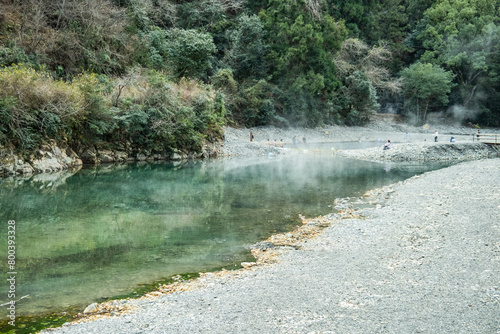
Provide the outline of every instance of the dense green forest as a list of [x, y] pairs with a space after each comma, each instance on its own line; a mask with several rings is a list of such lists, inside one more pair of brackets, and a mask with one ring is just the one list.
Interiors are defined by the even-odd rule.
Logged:
[[415, 124], [425, 123], [429, 114], [439, 112], [460, 122], [482, 126], [500, 126], [500, 0], [196, 0], [0, 0], [0, 144], [15, 146], [22, 150], [32, 150], [49, 138], [67, 142], [70, 146], [97, 145], [127, 146], [129, 150], [171, 151], [175, 149], [199, 151], [202, 144], [220, 136], [222, 125], [256, 126], [270, 124], [278, 126], [316, 126], [326, 124], [362, 125], [375, 112], [393, 109]]

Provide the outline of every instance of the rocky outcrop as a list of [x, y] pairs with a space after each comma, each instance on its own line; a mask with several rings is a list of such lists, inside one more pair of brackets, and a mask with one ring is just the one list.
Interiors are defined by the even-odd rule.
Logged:
[[222, 143], [218, 141], [214, 143], [206, 142], [203, 146], [201, 152], [195, 153], [188, 153], [177, 151], [171, 153], [142, 150], [139, 152], [129, 152], [123, 147], [119, 147], [119, 150], [112, 150], [108, 148], [96, 147], [82, 147], [76, 154], [71, 148], [55, 143], [57, 142], [53, 141], [48, 144], [42, 146], [40, 150], [29, 156], [29, 158], [23, 158], [10, 148], [0, 148], [0, 176], [15, 175], [29, 175], [37, 173], [49, 173], [74, 168], [79, 168], [84, 164], [119, 163], [130, 161], [156, 161], [169, 160], [178, 161], [190, 159], [205, 158], [212, 158], [221, 155], [221, 151]]
[[28, 158], [23, 158], [11, 150], [4, 149], [0, 150], [0, 175], [28, 175], [36, 173], [47, 173], [64, 170], [71, 168], [78, 168], [82, 166], [82, 160], [69, 148], [62, 148], [52, 141], [50, 144], [45, 145], [39, 150], [33, 154]]
[[62, 149], [54, 142], [49, 145], [44, 145], [41, 150], [38, 151], [37, 158], [33, 155], [30, 158], [29, 164], [30, 164], [36, 173], [47, 173], [64, 170], [70, 168], [80, 166], [82, 165], [82, 160], [78, 157], [74, 151], [69, 148]]

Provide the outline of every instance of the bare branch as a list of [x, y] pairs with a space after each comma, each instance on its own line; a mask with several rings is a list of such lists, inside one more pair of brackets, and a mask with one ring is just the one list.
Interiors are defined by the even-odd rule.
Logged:
[[308, 11], [311, 13], [312, 17], [319, 21], [320, 19], [321, 21], [321, 7], [320, 0], [305, 0], [305, 4]]

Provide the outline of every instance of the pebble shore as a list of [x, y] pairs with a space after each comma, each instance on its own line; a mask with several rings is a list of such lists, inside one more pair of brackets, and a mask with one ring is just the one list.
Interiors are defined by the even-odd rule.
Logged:
[[[204, 274], [196, 280], [160, 287], [158, 291], [138, 299], [109, 302], [104, 306], [112, 311], [97, 319], [90, 311], [86, 321], [43, 331], [54, 333], [371, 333], [500, 333], [500, 159], [477, 156], [474, 161], [463, 162], [366, 193], [362, 198], [340, 200], [336, 203], [337, 213], [313, 219], [303, 219], [303, 226], [294, 232], [276, 236], [254, 246], [255, 263], [244, 263], [242, 270]], [[414, 141], [419, 134], [423, 137], [417, 144], [427, 148], [428, 133], [411, 133]], [[372, 159], [368, 148], [356, 158]], [[377, 136], [380, 132], [364, 130], [365, 137]], [[237, 130], [226, 135], [226, 140], [237, 139]], [[235, 152], [248, 149], [232, 145], [231, 149]], [[99, 305], [93, 312], [98, 313]]]
[[[293, 153], [289, 148], [294, 147], [293, 138], [305, 139], [309, 146], [315, 143], [331, 143], [335, 146], [348, 142], [369, 143], [378, 145], [370, 149], [346, 151], [340, 149], [338, 153], [342, 156], [360, 159], [378, 161], [382, 160], [403, 161], [448, 160], [454, 161], [471, 160], [494, 157], [497, 153], [488, 146], [480, 144], [472, 140], [477, 130], [461, 126], [437, 125], [422, 127], [418, 127], [402, 124], [392, 121], [379, 120], [372, 122], [365, 127], [327, 126], [313, 129], [295, 128], [280, 129], [270, 126], [245, 129], [225, 128], [225, 143], [222, 149], [222, 155], [226, 156], [247, 157], [273, 155], [278, 156]], [[391, 150], [382, 152], [382, 146], [389, 139], [392, 143]], [[500, 135], [500, 129], [487, 129], [482, 132]], [[439, 129], [438, 141], [434, 143], [434, 129]], [[283, 149], [278, 145], [282, 139], [284, 143]], [[451, 136], [455, 139], [455, 143], [450, 142]], [[250, 132], [253, 136], [253, 141], [250, 141]]]

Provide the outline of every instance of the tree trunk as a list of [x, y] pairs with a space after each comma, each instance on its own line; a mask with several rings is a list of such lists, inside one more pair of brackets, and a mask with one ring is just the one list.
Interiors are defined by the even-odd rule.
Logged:
[[425, 124], [427, 116], [428, 109], [429, 107], [430, 99], [427, 99], [425, 103], [425, 107], [422, 117], [422, 119], [424, 123]]

